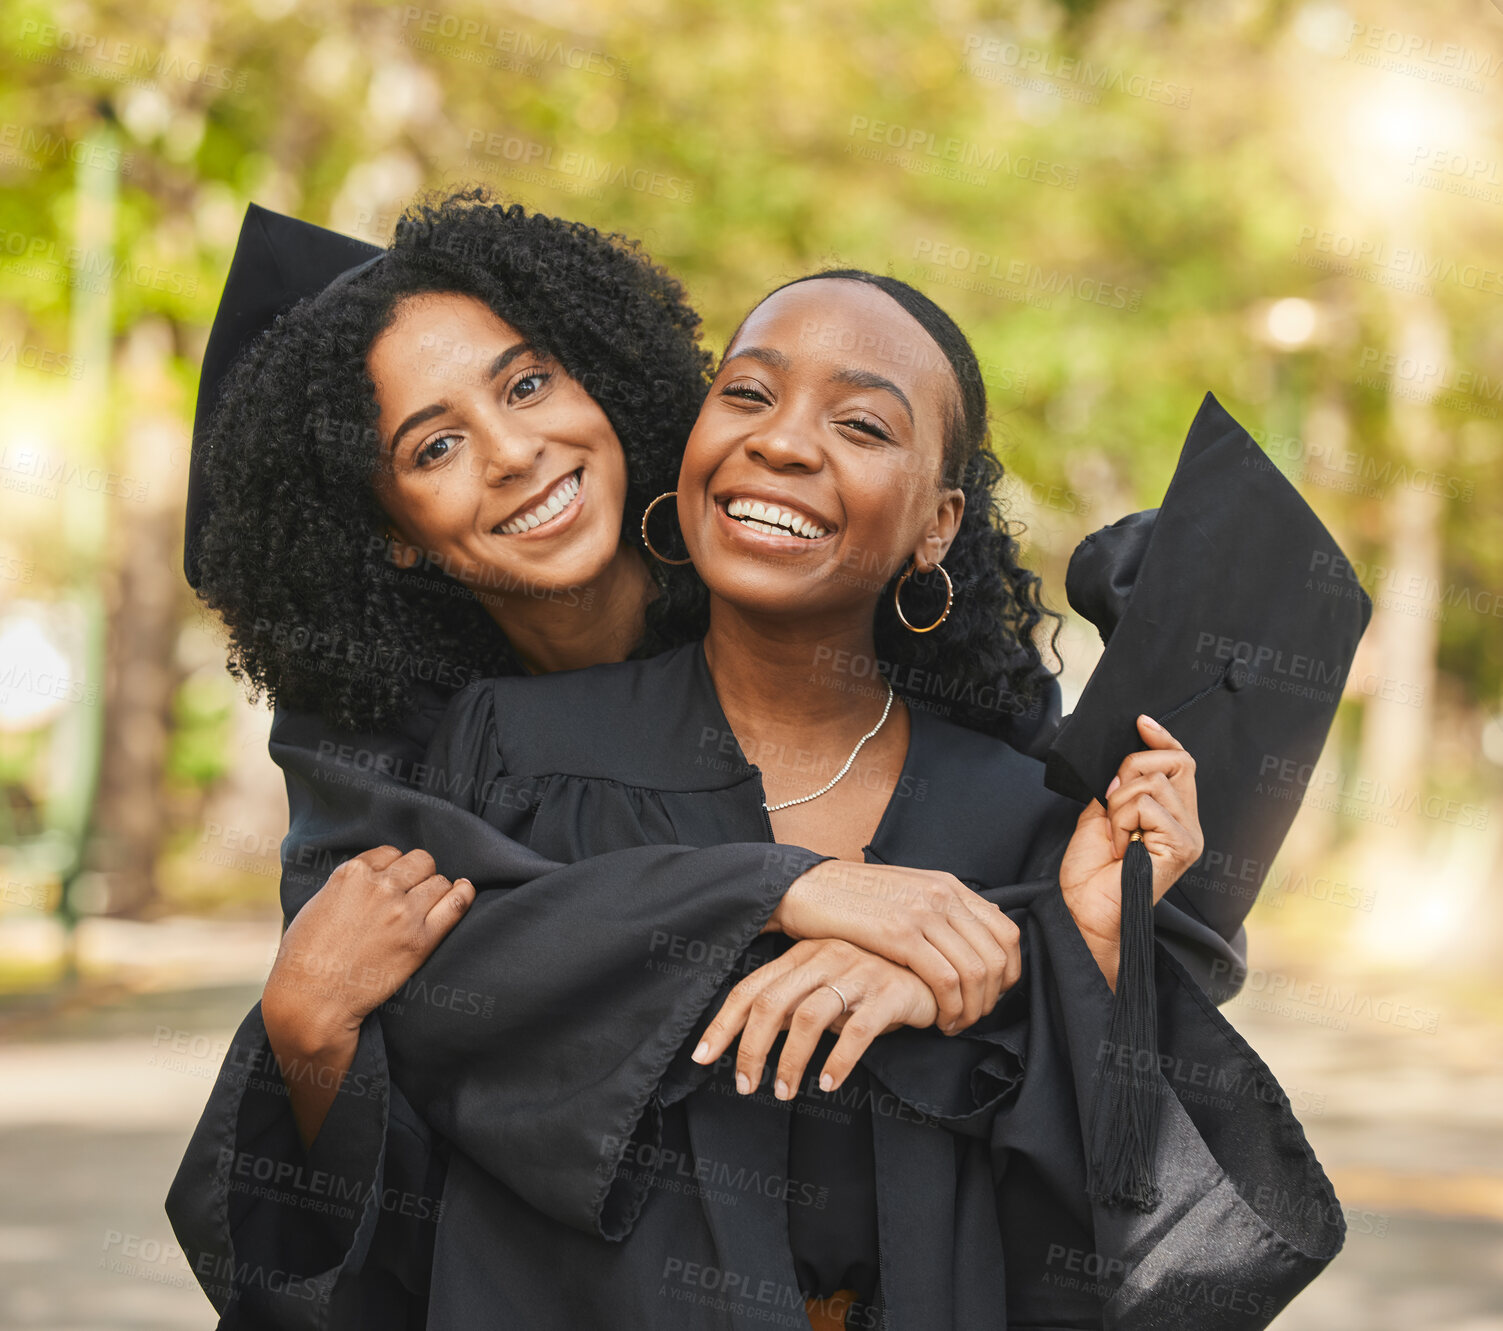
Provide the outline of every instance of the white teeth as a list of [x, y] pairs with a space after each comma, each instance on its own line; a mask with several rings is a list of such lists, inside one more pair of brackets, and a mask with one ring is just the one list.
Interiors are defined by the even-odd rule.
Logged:
[[796, 512], [758, 501], [738, 498], [727, 501], [726, 508], [728, 515], [755, 529], [778, 535], [792, 533], [807, 539], [817, 539], [828, 534], [826, 530]]
[[561, 482], [547, 498], [533, 509], [497, 527], [496, 530], [503, 534], [517, 534], [533, 529], [549, 521], [570, 506], [581, 490], [577, 475], [572, 474]]

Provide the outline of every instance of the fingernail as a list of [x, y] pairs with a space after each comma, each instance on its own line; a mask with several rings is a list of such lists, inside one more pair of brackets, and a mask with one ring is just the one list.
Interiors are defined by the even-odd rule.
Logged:
[[1121, 784], [1120, 776], [1114, 776], [1106, 791], [1108, 798], [1114, 790]]
[[834, 1080], [831, 1074], [827, 1073], [823, 1073], [820, 1077], [819, 1082], [820, 1088], [824, 1091], [828, 1092], [832, 1090], [834, 1085]]
[[1164, 727], [1155, 719], [1147, 714], [1142, 714], [1139, 719], [1147, 724], [1151, 729], [1163, 731]]
[[751, 1085], [749, 1079], [746, 1074], [739, 1072], [736, 1075], [736, 1084], [738, 1092], [743, 1095], [751, 1093]]
[[789, 1098], [789, 1091], [785, 1081], [780, 1078], [775, 1082], [775, 1094], [777, 1099], [782, 1100]]
[[709, 1052], [709, 1045], [707, 1041], [701, 1040], [691, 1056], [697, 1062], [703, 1063], [707, 1060]]
[[957, 1022], [955, 1021], [951, 1021], [943, 1026], [943, 1030], [948, 1034], [953, 1034], [956, 1028]]

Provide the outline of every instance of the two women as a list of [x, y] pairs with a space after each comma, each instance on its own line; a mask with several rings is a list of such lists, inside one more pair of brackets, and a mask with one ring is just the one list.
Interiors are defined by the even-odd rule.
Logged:
[[[408, 783], [448, 694], [475, 674], [586, 664], [697, 637], [703, 628], [703, 589], [690, 569], [643, 561], [640, 515], [650, 497], [672, 486], [682, 442], [704, 391], [707, 360], [697, 344], [697, 321], [676, 284], [629, 245], [572, 223], [488, 205], [474, 192], [408, 214], [390, 250], [311, 297], [360, 258], [341, 237], [252, 208], [227, 287], [206, 364], [196, 450], [210, 502], [190, 507], [189, 577], [230, 627], [232, 669], [277, 701], [270, 748], [287, 775], [292, 828], [284, 847], [283, 904], [290, 919], [349, 854], [379, 845], [399, 820], [427, 807]], [[676, 846], [563, 870], [497, 837], [466, 863], [479, 882], [545, 882], [561, 893], [586, 874], [699, 881], [706, 897], [821, 884], [818, 856], [791, 851], [770, 867], [760, 844], [700, 851]], [[1020, 637], [970, 698], [925, 697], [925, 706], [968, 708], [973, 718], [1024, 747], [1045, 740], [1058, 714], [1058, 691], [1030, 639], [1042, 614], [1035, 579], [1013, 561], [1014, 602], [1000, 608]], [[996, 963], [978, 983], [929, 946], [909, 960], [943, 995], [946, 1018], [973, 1020], [1001, 984]], [[569, 528], [557, 518], [522, 533], [494, 530], [530, 512], [557, 474], [574, 476], [596, 520]], [[464, 435], [437, 439], [429, 429], [399, 456], [392, 448], [398, 426], [443, 396], [466, 415], [440, 423]], [[316, 962], [326, 989], [362, 936], [349, 933]], [[256, 322], [291, 294], [308, 295], [258, 341]], [[934, 662], [937, 649], [913, 640], [895, 643], [897, 661]], [[532, 354], [494, 383], [486, 370], [522, 342]], [[217, 1207], [208, 1227], [226, 1253], [234, 1223]], [[465, 449], [461, 467], [430, 466], [457, 443]], [[269, 1123], [287, 1144], [285, 1096]], [[474, 531], [478, 502], [505, 506]], [[485, 322], [481, 336], [434, 314]], [[392, 1112], [418, 1136], [425, 1127], [405, 1118], [399, 1093]], [[191, 1188], [174, 1196], [190, 1212], [200, 1198]], [[221, 379], [238, 337], [248, 349]], [[278, 1224], [314, 1217], [292, 1206]], [[302, 1271], [321, 1270], [306, 1243]], [[654, 591], [642, 596], [641, 568], [649, 568]], [[354, 995], [362, 1015], [381, 997]]]
[[[395, 1085], [417, 1098], [426, 1117], [462, 1150], [447, 1194], [472, 1209], [466, 1224], [445, 1213], [434, 1316], [474, 1325], [478, 1307], [512, 1307], [521, 1324], [675, 1318], [694, 1282], [647, 1290], [643, 1254], [682, 1275], [740, 1254], [783, 1295], [847, 1277], [882, 1281], [864, 1300], [896, 1325], [949, 1325], [953, 1318], [1064, 1318], [1057, 1292], [1000, 1280], [1002, 1250], [1013, 1273], [1045, 1259], [1040, 1236], [1091, 1243], [1091, 1218], [1068, 1185], [1079, 1151], [1072, 1076], [1048, 1015], [1091, 957], [1061, 894], [1001, 889], [1049, 866], [1074, 818], [1009, 748], [972, 737], [857, 690], [883, 643], [876, 611], [908, 557], [928, 568], [954, 545], [976, 588], [1005, 602], [1017, 571], [988, 507], [983, 395], [963, 338], [917, 294], [846, 277], [783, 292], [743, 327], [686, 455], [678, 502], [684, 537], [713, 594], [710, 638], [636, 668], [471, 689], [441, 733], [425, 781], [483, 816], [469, 819], [395, 783], [361, 792], [385, 839], [435, 847], [446, 870], [494, 884], [422, 973], [423, 993], [361, 1028], [345, 1088], [374, 1085], [389, 1034]], [[781, 992], [781, 1013], [764, 998], [738, 1055], [748, 1085], [783, 1018], [794, 1026], [780, 1071], [796, 1085], [813, 1035], [850, 1017], [830, 1086], [839, 1091], [861, 1047], [888, 1100], [927, 1119], [899, 1130], [868, 1096], [867, 1126], [912, 1186], [865, 1207], [861, 1179], [892, 1189], [896, 1175], [863, 1169], [856, 1131], [814, 1150], [743, 1097], [721, 1096], [684, 1045], [770, 922], [772, 954], [746, 982]], [[238, 1087], [230, 1074], [197, 1144], [218, 1149], [216, 1179], [181, 1174], [174, 1201], [191, 1229], [195, 1194], [221, 1189], [197, 1218], [234, 1240], [183, 1236], [189, 1251], [274, 1251], [296, 1206], [235, 1188], [239, 1162], [287, 1127], [273, 1080]], [[778, 1133], [814, 1162], [846, 1153], [830, 1177], [846, 1201], [846, 1231], [785, 1208], [674, 1205], [631, 1153], [726, 1163], [751, 1151], [776, 1164]], [[361, 1282], [339, 1279], [362, 1267], [410, 1276], [422, 1261], [396, 1242], [387, 1186], [402, 1155], [383, 1103], [341, 1092], [312, 1149], [374, 1151], [376, 1203], [328, 1240], [339, 1269], [306, 1268], [338, 1310]], [[547, 475], [546, 510], [460, 503], [431, 526], [463, 561], [564, 517], [589, 491], [584, 467]], [[1196, 854], [1192, 807], [1161, 771], [1128, 774], [1112, 814], [1153, 824], [1162, 809], [1164, 887]], [[999, 891], [990, 904], [949, 884], [937, 923], [909, 907], [897, 930], [874, 926], [883, 860], [901, 857]], [[438, 458], [504, 433], [482, 388], [468, 419], [412, 419], [451, 400], [417, 403], [392, 427]], [[881, 345], [923, 346], [917, 366], [861, 357], [832, 365], [794, 331], [827, 324], [839, 335], [885, 330]], [[993, 1005], [1017, 958], [996, 906], [1025, 904], [1033, 959], [1027, 1005]], [[1114, 865], [1082, 822], [1066, 873], [1079, 903]], [[494, 381], [529, 348], [488, 344], [480, 315], [468, 336]], [[431, 909], [457, 890], [422, 873], [387, 896]], [[964, 1039], [946, 1040], [927, 1026], [929, 1000], [896, 960], [924, 976]], [[1028, 656], [993, 617], [985, 669]], [[939, 1226], [903, 1211], [922, 1197], [965, 1219]], [[711, 1061], [731, 1035], [744, 988], [706, 1040]], [[849, 678], [807, 681], [822, 659], [863, 663]], [[820, 780], [775, 756], [793, 745], [814, 755]], [[534, 464], [570, 441], [542, 431], [529, 444]], [[520, 465], [488, 459], [482, 476], [500, 490]], [[413, 462], [412, 495], [432, 500], [442, 488]], [[269, 1302], [244, 1285], [226, 1318]], [[913, 1220], [894, 1259], [881, 1229]], [[305, 1062], [317, 1074], [341, 1061], [315, 1046]], [[821, 853], [850, 858], [866, 853], [863, 879]], [[885, 1264], [861, 1253], [874, 1221]], [[252, 1019], [236, 1046], [265, 1051]], [[729, 1323], [697, 1302], [695, 1326]], [[1020, 1124], [1021, 1136], [996, 1138], [998, 1117]], [[915, 1242], [946, 1261], [913, 1262]], [[561, 1256], [579, 1282], [560, 1286]], [[1087, 1007], [1106, 992], [1100, 971]], [[821, 868], [826, 891], [806, 889]]]

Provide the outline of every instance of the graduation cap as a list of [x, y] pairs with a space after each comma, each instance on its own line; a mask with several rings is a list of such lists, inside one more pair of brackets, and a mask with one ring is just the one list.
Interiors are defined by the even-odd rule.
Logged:
[[[1097, 625], [1106, 648], [1073, 712], [1061, 725], [1046, 755], [1045, 785], [1083, 803], [1100, 800], [1125, 756], [1143, 748], [1135, 717], [1144, 712], [1165, 725], [1196, 760], [1197, 804], [1207, 852], [1180, 878], [1197, 913], [1214, 926], [1221, 910], [1234, 932], [1298, 810], [1301, 787], [1284, 787], [1284, 799], [1258, 793], [1272, 770], [1310, 772], [1321, 751], [1372, 604], [1331, 534], [1249, 434], [1207, 393], [1190, 430], [1161, 509], [1131, 516], [1085, 540], [1071, 558], [1065, 588], [1070, 605]], [[1124, 859], [1120, 959], [1111, 1031], [1104, 1048], [1091, 1163], [1091, 1193], [1101, 1202], [1151, 1211], [1159, 1198], [1153, 1175], [1158, 1071], [1150, 856], [1140, 840], [1132, 840]]]
[[225, 378], [236, 361], [275, 320], [305, 298], [316, 296], [340, 278], [349, 278], [387, 253], [378, 246], [250, 204], [247, 209], [226, 282], [205, 349], [196, 406], [189, 470], [183, 568], [190, 586], [198, 587], [198, 546], [209, 515], [209, 496], [203, 473], [209, 425], [220, 398]]

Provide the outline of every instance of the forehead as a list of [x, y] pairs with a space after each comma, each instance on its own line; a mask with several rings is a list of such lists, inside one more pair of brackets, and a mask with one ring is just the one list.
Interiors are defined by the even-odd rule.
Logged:
[[502, 319], [484, 302], [471, 295], [453, 292], [422, 292], [402, 298], [395, 307], [390, 321], [371, 348], [374, 355], [384, 348], [404, 354], [418, 353], [436, 356], [452, 355], [458, 350], [481, 343], [491, 345], [503, 341], [510, 343], [522, 338], [517, 329]]
[[772, 294], [748, 315], [725, 354], [727, 358], [748, 347], [773, 348], [791, 358], [795, 369], [857, 369], [883, 375], [915, 396], [927, 397], [936, 405], [943, 405], [956, 391], [954, 372], [947, 357], [926, 330], [886, 292], [868, 283], [847, 279], [814, 279], [794, 284]]
[[378, 407], [383, 411], [400, 409], [412, 397], [425, 398], [447, 387], [488, 383], [492, 362], [505, 350], [525, 340], [517, 329], [497, 316], [489, 306], [474, 296], [451, 292], [422, 292], [402, 298], [394, 309], [390, 322], [374, 341], [367, 355], [367, 367], [376, 385]]

